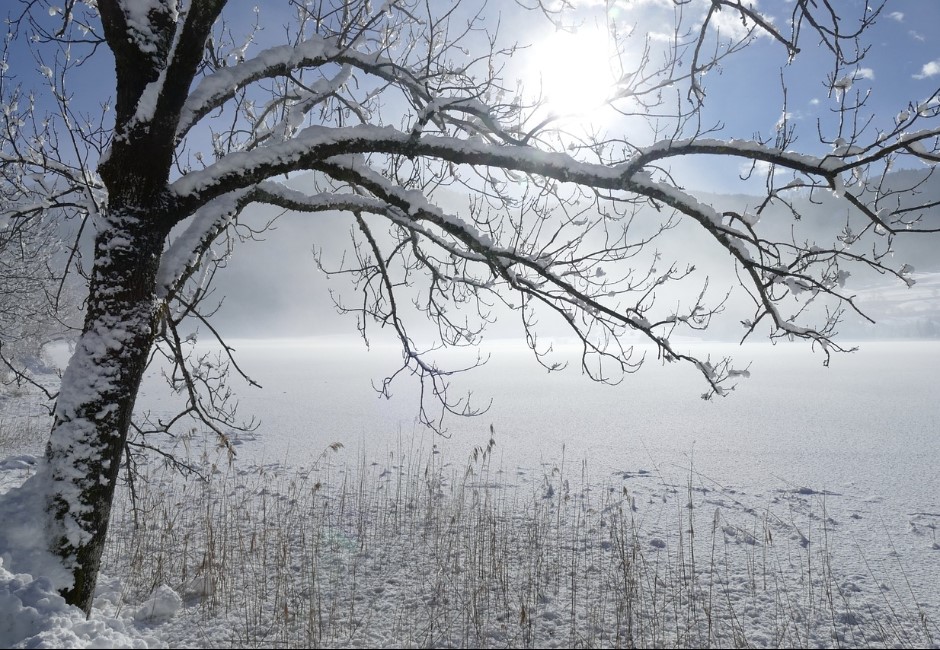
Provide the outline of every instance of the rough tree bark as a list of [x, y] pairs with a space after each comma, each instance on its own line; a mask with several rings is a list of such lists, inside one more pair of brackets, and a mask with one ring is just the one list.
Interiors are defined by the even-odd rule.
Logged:
[[156, 279], [168, 232], [182, 217], [175, 213], [167, 190], [180, 114], [205, 48], [206, 40], [225, 2], [209, 0], [194, 3], [183, 21], [178, 20], [170, 3], [154, 3], [148, 12], [149, 28], [144, 35], [139, 34], [128, 13], [118, 0], [99, 0], [98, 6], [106, 39], [115, 57], [116, 93], [114, 140], [97, 168], [108, 191], [108, 210], [100, 218], [84, 327], [65, 373], [46, 455], [54, 536], [53, 549], [74, 576], [74, 584], [62, 592], [68, 602], [90, 612], [121, 460], [125, 448], [137, 393], [155, 340], [161, 305], [156, 292]]
[[46, 454], [51, 481], [51, 498], [55, 520], [61, 527], [53, 546], [58, 555], [73, 564], [74, 585], [62, 593], [69, 602], [90, 611], [121, 460], [127, 438], [136, 397], [154, 340], [159, 304], [155, 296], [155, 281], [165, 234], [148, 223], [145, 216], [125, 211], [107, 218], [108, 225], [97, 237], [95, 253], [96, 260], [83, 332], [62, 381], [65, 389], [56, 408], [56, 416]]

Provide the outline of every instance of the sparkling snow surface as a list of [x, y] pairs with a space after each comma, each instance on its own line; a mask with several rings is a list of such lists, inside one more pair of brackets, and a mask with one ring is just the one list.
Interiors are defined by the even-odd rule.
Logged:
[[[492, 463], [499, 481], [548, 505], [568, 496], [568, 483], [552, 483], [554, 467], [571, 478], [572, 504], [594, 491], [626, 494], [640, 524], [638, 542], [657, 563], [677, 548], [676, 512], [690, 505], [710, 523], [696, 533], [723, 537], [726, 550], [755, 548], [751, 560], [770, 550], [790, 558], [790, 571], [805, 571], [799, 548], [819, 548], [823, 534], [838, 592], [830, 638], [807, 632], [806, 645], [869, 645], [871, 636], [859, 636], [863, 621], [877, 620], [890, 627], [896, 599], [924, 612], [935, 626], [940, 604], [940, 545], [935, 527], [940, 523], [940, 401], [940, 342], [864, 343], [859, 354], [835, 356], [829, 369], [804, 346], [713, 346], [713, 358], [732, 353], [740, 364], [752, 358], [751, 375], [729, 397], [706, 403], [699, 399], [702, 378], [690, 369], [658, 366], [654, 354], [641, 372], [615, 387], [596, 386], [572, 370], [549, 376], [524, 352], [494, 344], [489, 365], [455, 381], [457, 391], [471, 389], [481, 407], [493, 398], [492, 409], [475, 420], [449, 419], [449, 439], [438, 438], [415, 427], [415, 387], [402, 382], [391, 401], [378, 398], [367, 382], [395, 369], [395, 352], [336, 341], [236, 341], [239, 363], [264, 389], [240, 389], [241, 412], [259, 416], [262, 424], [253, 434], [236, 436], [237, 467], [267, 467], [272, 474], [314, 464], [334, 441], [345, 445], [331, 456], [332, 466], [388, 472], [390, 450], [420, 447], [462, 468], [474, 448], [487, 444], [493, 424], [496, 444]], [[204, 619], [200, 602], [213, 591], [207, 584], [159, 585], [144, 597], [132, 596], [114, 575], [101, 577], [95, 612], [88, 623], [49, 592], [42, 579], [13, 575], [0, 565], [0, 646], [22, 643], [26, 647], [197, 647], [235, 643], [232, 619]], [[361, 593], [367, 596], [368, 621], [351, 627], [347, 639], [322, 639], [323, 643], [362, 646], [446, 641], [446, 637], [402, 637], [402, 613], [415, 589], [431, 589], [434, 575], [391, 575], [374, 554], [362, 558]], [[535, 643], [566, 648], [572, 640], [565, 627], [572, 596], [562, 588], [538, 601]], [[743, 601], [736, 611], [750, 645], [771, 645], [782, 636], [770, 611], [781, 603]], [[40, 449], [20, 450], [0, 463], [0, 492], [28, 477]], [[137, 404], [154, 416], [169, 415], [174, 404], [152, 369]], [[355, 530], [345, 528], [330, 543], [335, 552], [350, 554], [341, 563], [317, 568], [324, 577], [335, 570], [343, 586], [357, 548]], [[775, 542], [752, 540], [744, 526], [718, 523], [728, 521], [771, 521]], [[743, 563], [727, 575], [729, 586], [751, 582], [753, 567]], [[491, 645], [524, 644], [525, 637], [485, 636]], [[588, 555], [597, 562], [609, 549], [602, 540]], [[395, 549], [391, 539], [388, 554], [421, 553], [420, 549]]]
[[[823, 356], [802, 345], [692, 345], [702, 347], [716, 359], [731, 354], [742, 367], [751, 359], [750, 373], [727, 398], [702, 401], [702, 377], [690, 367], [659, 365], [651, 349], [645, 367], [616, 386], [597, 385], [579, 374], [575, 361], [564, 372], [548, 374], [522, 349], [493, 345], [489, 364], [453, 380], [455, 397], [472, 390], [473, 403], [484, 408], [492, 398], [491, 410], [474, 419], [447, 418], [448, 439], [435, 442], [455, 462], [488, 440], [491, 422], [496, 430], [497, 456], [506, 467], [538, 466], [540, 462], [558, 462], [563, 452], [570, 461], [587, 460], [591, 472], [598, 477], [642, 467], [693, 469], [720, 485], [767, 493], [793, 486], [846, 493], [846, 499], [876, 500], [891, 511], [922, 511], [940, 508], [939, 435], [940, 342], [899, 343], [865, 342], [858, 353], [834, 356], [829, 368], [822, 367]], [[241, 413], [257, 415], [263, 423], [255, 435], [260, 443], [244, 450], [270, 461], [313, 459], [334, 441], [375, 456], [397, 446], [399, 439], [422, 435], [414, 421], [418, 402], [416, 386], [401, 380], [390, 401], [379, 397], [370, 385], [397, 369], [396, 350], [364, 350], [362, 343], [260, 342], [246, 340], [235, 342], [240, 366], [263, 386], [263, 390], [239, 390]], [[156, 412], [161, 406], [163, 387], [146, 387], [141, 402]]]

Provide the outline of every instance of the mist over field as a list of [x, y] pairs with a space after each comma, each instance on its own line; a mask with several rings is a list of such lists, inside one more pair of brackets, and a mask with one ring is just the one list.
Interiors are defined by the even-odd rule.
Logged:
[[[284, 214], [255, 206], [244, 219], [245, 225], [258, 230], [276, 217], [268, 231], [234, 244], [236, 252], [215, 279], [214, 299], [223, 299], [218, 319], [220, 333], [235, 337], [266, 338], [348, 335], [355, 338], [356, 316], [341, 317], [331, 303], [331, 292], [353, 306], [358, 298], [350, 284], [340, 277], [328, 281], [317, 265], [313, 250], [323, 251], [323, 259], [330, 269], [339, 268], [348, 249], [351, 220], [338, 214]], [[847, 278], [846, 284], [858, 298], [858, 305], [875, 323], [848, 310], [839, 331], [847, 339], [899, 339], [940, 337], [940, 251], [934, 239], [901, 233], [893, 239], [894, 259], [914, 266], [917, 281], [911, 288], [894, 278], [872, 273]], [[744, 331], [739, 322], [752, 303], [738, 282], [733, 262], [693, 224], [683, 220], [664, 239], [662, 248], [655, 251], [665, 262], [694, 260], [699, 270], [682, 285], [687, 293], [697, 293], [708, 278], [711, 298], [717, 303], [730, 291], [725, 310], [700, 337], [708, 340], [739, 341]], [[804, 236], [815, 236], [819, 244], [833, 243], [832, 238], [844, 228], [846, 216], [835, 207], [835, 197], [830, 201], [805, 198], [794, 201], [792, 208], [800, 213]], [[895, 172], [893, 183], [900, 185], [926, 178], [915, 199], [919, 202], [940, 202], [940, 178], [915, 170]], [[703, 194], [706, 201], [743, 214], [761, 203], [754, 195]], [[517, 321], [508, 311], [487, 329], [493, 338], [523, 340]], [[777, 234], [787, 238], [790, 211], [782, 206], [771, 206], [762, 217], [762, 223], [777, 224]], [[466, 209], [466, 197], [444, 192], [441, 205], [457, 214]], [[422, 315], [412, 312], [407, 325], [415, 332], [430, 335], [432, 331]], [[565, 326], [545, 318], [546, 336], [567, 336]], [[660, 217], [650, 208], [635, 219], [634, 231], [644, 232], [643, 216], [653, 221]], [[927, 213], [921, 228], [940, 228], [940, 212]], [[291, 184], [299, 188], [311, 180], [299, 175]], [[688, 296], [677, 292], [676, 299]]]

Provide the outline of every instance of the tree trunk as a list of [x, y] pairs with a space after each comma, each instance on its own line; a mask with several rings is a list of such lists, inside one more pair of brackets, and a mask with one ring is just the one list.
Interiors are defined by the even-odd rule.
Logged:
[[96, 239], [94, 268], [83, 331], [64, 375], [46, 455], [50, 481], [48, 510], [52, 518], [52, 550], [74, 576], [74, 584], [61, 592], [69, 603], [90, 611], [106, 536], [117, 477], [138, 390], [154, 340], [159, 304], [155, 297], [155, 280], [160, 260], [165, 233], [142, 215], [126, 211], [110, 214]]

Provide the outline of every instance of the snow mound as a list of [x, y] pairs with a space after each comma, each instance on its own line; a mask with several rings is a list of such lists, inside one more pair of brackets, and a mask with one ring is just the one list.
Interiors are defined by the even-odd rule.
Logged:
[[[23, 454], [0, 460], [0, 583], [0, 648], [158, 648], [167, 646], [152, 636], [145, 635], [136, 628], [133, 619], [117, 617], [122, 598], [120, 582], [100, 575], [91, 617], [87, 618], [81, 609], [67, 604], [57, 591], [63, 582], [61, 564], [40, 544], [47, 536], [44, 529], [45, 519], [36, 513], [43, 513], [43, 485], [41, 476], [36, 473], [17, 486], [11, 484], [23, 480], [23, 470], [35, 472], [42, 459]], [[172, 608], [172, 596], [157, 589], [154, 595], [153, 611], [165, 617]]]
[[[18, 485], [0, 495], [0, 520], [3, 524], [0, 528], [0, 559], [7, 570], [25, 575], [44, 576], [49, 582], [48, 589], [54, 593], [56, 589], [71, 586], [72, 578], [62, 565], [61, 561], [48, 550], [43, 542], [48, 539], [47, 527], [48, 523], [45, 506], [46, 484], [44, 473], [37, 472]], [[12, 464], [4, 464], [4, 471], [13, 470]]]
[[14, 575], [7, 570], [0, 559], [0, 628], [0, 647], [9, 648], [143, 648], [164, 647], [154, 638], [142, 636], [129, 620], [106, 617], [98, 610], [94, 610], [91, 618], [86, 620], [84, 613], [78, 608], [67, 604], [52, 586], [51, 582], [44, 578], [35, 579], [27, 574]]
[[183, 603], [182, 599], [170, 586], [162, 585], [155, 590], [153, 595], [140, 606], [134, 613], [135, 621], [164, 622], [173, 618], [182, 607]]

